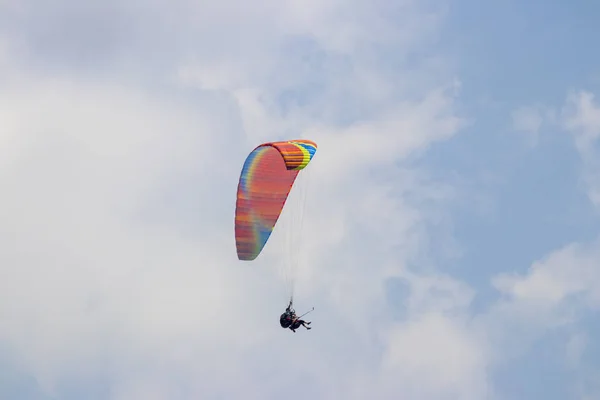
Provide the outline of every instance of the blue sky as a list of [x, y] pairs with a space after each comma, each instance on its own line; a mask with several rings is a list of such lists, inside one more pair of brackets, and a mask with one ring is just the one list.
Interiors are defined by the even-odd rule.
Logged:
[[[0, 235], [0, 398], [21, 400], [250, 399], [286, 398], [467, 400], [600, 399], [600, 373], [597, 312], [600, 304], [599, 192], [600, 89], [600, 55], [596, 50], [600, 4], [592, 1], [400, 1], [324, 0], [242, 2], [153, 1], [151, 8], [133, 0], [86, 2], [58, 0], [50, 4], [9, 0], [0, 3], [0, 184], [3, 189]], [[276, 230], [260, 258], [251, 264], [236, 261], [232, 226], [235, 189], [244, 158], [259, 142], [300, 137], [314, 139], [320, 147], [311, 165], [299, 268], [295, 271], [297, 310], [315, 306], [312, 331], [284, 332], [276, 322], [288, 295], [277, 270], [288, 257], [283, 230]]]

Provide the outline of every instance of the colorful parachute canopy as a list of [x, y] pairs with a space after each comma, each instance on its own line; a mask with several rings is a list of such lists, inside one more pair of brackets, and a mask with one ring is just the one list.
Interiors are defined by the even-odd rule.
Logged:
[[235, 233], [238, 258], [242, 260], [253, 260], [259, 255], [269, 238], [282, 211], [293, 184], [300, 170], [304, 169], [312, 159], [318, 146], [313, 142], [308, 140], [293, 140], [289, 141], [264, 143], [255, 148], [246, 159], [241, 174], [238, 186], [235, 217]]

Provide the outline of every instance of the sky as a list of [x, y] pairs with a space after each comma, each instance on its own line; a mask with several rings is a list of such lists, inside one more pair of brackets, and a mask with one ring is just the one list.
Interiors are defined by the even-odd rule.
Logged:
[[[278, 0], [244, 1], [136, 0], [74, 1], [0, 0], [0, 398], [9, 400], [302, 399], [528, 400], [532, 398], [590, 400], [600, 397], [600, 327], [600, 55], [597, 49], [600, 2], [589, 0], [489, 0]], [[282, 330], [277, 321], [288, 300], [280, 269], [289, 256], [283, 230], [276, 230], [260, 257], [253, 262], [237, 261], [233, 229], [236, 187], [245, 156], [261, 142], [297, 138], [313, 139], [320, 147], [307, 169], [305, 222], [294, 250], [300, 264], [295, 271], [295, 307], [299, 313], [314, 306], [311, 331]]]

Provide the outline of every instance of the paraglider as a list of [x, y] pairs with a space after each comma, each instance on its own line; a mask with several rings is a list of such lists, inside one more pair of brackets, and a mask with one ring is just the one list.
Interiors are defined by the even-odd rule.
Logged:
[[[296, 140], [263, 143], [258, 146], [247, 156], [240, 175], [237, 192], [235, 216], [235, 238], [238, 259], [244, 261], [253, 261], [260, 255], [274, 230], [299, 173], [312, 161], [318, 145], [309, 140], [300, 139]], [[294, 292], [293, 271], [298, 262], [296, 241], [289, 240], [289, 261], [285, 273], [288, 280], [290, 304], [280, 319], [280, 323], [283, 328], [289, 328], [293, 331], [302, 325], [307, 328], [308, 323], [296, 317], [292, 307]], [[286, 211], [302, 218], [303, 205]], [[301, 227], [293, 226], [288, 233], [297, 235]]]
[[280, 317], [280, 323], [281, 327], [285, 329], [288, 328], [294, 332], [301, 326], [305, 327], [308, 331], [312, 328], [308, 326], [312, 323], [309, 321], [305, 321], [296, 316], [295, 310], [292, 307], [292, 302], [291, 300], [284, 313]]

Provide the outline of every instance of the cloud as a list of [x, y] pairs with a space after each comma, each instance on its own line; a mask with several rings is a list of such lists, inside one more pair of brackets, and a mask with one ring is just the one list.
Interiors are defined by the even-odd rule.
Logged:
[[[427, 259], [429, 226], [440, 221], [431, 219], [450, 195], [408, 162], [436, 143], [453, 137], [463, 124], [455, 109], [458, 94], [453, 72], [420, 46], [435, 45], [439, 15], [408, 1], [391, 6], [385, 2], [264, 2], [251, 6], [235, 1], [205, 4], [182, 1], [139, 8], [137, 1], [82, 5], [63, 1], [39, 8], [28, 1], [6, 13], [2, 33], [10, 45], [2, 58], [11, 79], [1, 81], [0, 104], [3, 197], [0, 263], [0, 319], [7, 322], [0, 339], [28, 375], [33, 376], [45, 394], [67, 399], [72, 382], [93, 382], [113, 399], [162, 398], [268, 398], [301, 396], [288, 390], [301, 385], [315, 397], [345, 398], [367, 393], [393, 398], [405, 390], [420, 398], [483, 394], [485, 355], [473, 341], [463, 316], [470, 301], [451, 279], [438, 278], [435, 272], [414, 275], [410, 265]], [[312, 182], [305, 228], [307, 259], [297, 278], [297, 308], [317, 304], [311, 333], [286, 334], [275, 324], [286, 297], [276, 270], [282, 259], [276, 234], [262, 258], [253, 264], [239, 263], [234, 256], [232, 225], [235, 187], [243, 158], [259, 141], [308, 136], [319, 143], [319, 151], [311, 166]], [[405, 276], [413, 286], [411, 301], [428, 312], [401, 324], [391, 321], [383, 283], [392, 276]], [[422, 357], [404, 350], [432, 347], [441, 350]], [[448, 360], [462, 365], [449, 372], [439, 367]], [[378, 390], [381, 373], [386, 384]]]
[[403, 326], [398, 326], [391, 332], [388, 351], [384, 362], [385, 368], [383, 374], [388, 391], [387, 395], [391, 398], [399, 386], [407, 397], [422, 397], [441, 399], [459, 398], [464, 399], [474, 399], [489, 397], [488, 378], [486, 371], [488, 359], [485, 349], [486, 344], [481, 342], [469, 324], [461, 323], [449, 317], [437, 313], [425, 314]]
[[538, 105], [534, 105], [532, 106], [523, 106], [514, 110], [511, 114], [513, 129], [522, 132], [527, 135], [527, 142], [530, 147], [534, 147], [538, 144], [539, 140], [540, 131], [545, 124], [555, 124], [556, 120], [556, 112], [551, 108]]
[[562, 119], [564, 128], [573, 135], [575, 145], [579, 153], [584, 166], [583, 179], [585, 186], [586, 184], [589, 200], [597, 207], [600, 203], [600, 164], [598, 161], [598, 155], [597, 142], [600, 136], [600, 107], [596, 105], [594, 93], [585, 91], [581, 91], [576, 93], [570, 93], [562, 110]]
[[588, 316], [598, 310], [600, 289], [600, 276], [596, 267], [600, 259], [598, 251], [598, 240], [588, 243], [573, 243], [552, 252], [541, 260], [534, 262], [524, 274], [498, 274], [493, 280], [494, 285], [502, 295], [492, 306], [473, 320], [474, 329], [479, 332], [485, 332], [484, 337], [489, 348], [502, 349], [502, 352], [489, 352], [488, 365], [492, 368], [509, 367], [524, 359], [541, 343], [548, 343], [549, 338], [561, 338], [557, 348], [563, 349], [562, 362], [557, 368], [565, 374], [575, 371], [575, 377], [570, 381], [566, 390], [574, 396], [581, 398], [596, 392], [593, 376], [597, 374], [597, 364], [586, 361], [590, 343], [587, 339], [594, 329], [589, 323]]
[[[190, 1], [152, 2], [152, 6], [134, 1], [83, 3], [62, 0], [46, 6], [27, 2], [4, 3], [0, 19], [0, 184], [3, 188], [0, 235], [0, 342], [2, 367], [16, 377], [0, 382], [0, 393], [35, 394], [37, 399], [104, 399], [279, 398], [484, 399], [502, 398], [496, 372], [504, 366], [512, 367], [541, 340], [556, 331], [566, 332], [561, 355], [571, 371], [582, 372], [578, 394], [594, 395], [597, 372], [585, 362], [593, 334], [581, 323], [585, 313], [600, 305], [597, 241], [565, 245], [537, 261], [505, 266], [507, 271], [490, 278], [497, 297], [456, 273], [446, 261], [448, 248], [466, 246], [454, 236], [452, 206], [465, 200], [461, 188], [435, 177], [426, 155], [459, 134], [473, 116], [463, 115], [461, 85], [440, 43], [444, 12], [414, 1], [265, 1], [254, 4], [232, 0], [202, 4]], [[301, 311], [315, 305], [311, 332], [285, 333], [275, 321], [289, 298], [279, 270], [290, 257], [285, 235], [298, 197], [297, 189], [264, 252], [254, 263], [240, 263], [235, 257], [232, 225], [235, 189], [244, 157], [261, 141], [306, 137], [320, 145], [315, 159], [304, 173], [307, 195], [303, 240], [297, 243], [296, 308]], [[595, 201], [597, 120], [598, 109], [590, 92], [572, 93], [560, 115], [540, 103], [513, 111], [514, 128], [526, 132], [534, 145], [545, 126], [560, 120], [573, 136], [582, 158], [591, 198]], [[12, 384], [30, 378], [35, 389]], [[479, 304], [481, 294], [492, 297], [488, 304]], [[434, 164], [436, 168], [452, 170], [452, 165]]]
[[512, 120], [514, 129], [528, 134], [530, 145], [534, 146], [537, 143], [539, 130], [543, 122], [543, 118], [539, 109], [531, 107], [522, 107], [512, 112]]
[[600, 275], [595, 267], [596, 260], [600, 257], [597, 246], [599, 242], [595, 241], [589, 244], [572, 244], [552, 253], [543, 260], [532, 265], [527, 275], [522, 277], [504, 274], [497, 276], [494, 282], [495, 286], [512, 300], [557, 309], [560, 305], [573, 301], [582, 301], [586, 306], [597, 307], [600, 291]]
[[595, 103], [595, 97], [593, 93], [585, 91], [569, 94], [563, 111], [564, 125], [568, 130], [574, 133], [577, 145], [580, 150], [584, 151], [586, 146], [591, 142], [597, 140], [600, 135], [600, 109]]
[[[600, 275], [597, 268], [600, 258], [598, 251], [598, 237], [586, 241], [574, 241], [556, 249], [534, 263], [525, 272], [496, 274], [492, 279], [492, 284], [502, 296], [484, 312], [476, 316], [473, 321], [475, 328], [483, 330], [489, 347], [502, 348], [502, 352], [489, 352], [488, 364], [493, 368], [504, 365], [510, 365], [530, 353], [535, 345], [554, 335], [560, 335], [564, 352], [564, 364], [559, 367], [565, 372], [574, 371], [578, 375], [572, 381], [568, 394], [581, 399], [595, 398], [598, 392], [598, 367], [586, 357], [593, 351], [589, 337], [594, 334], [594, 327], [588, 320], [589, 315], [596, 312], [600, 304]], [[516, 129], [535, 131], [546, 123], [558, 122], [571, 136], [582, 166], [581, 175], [589, 199], [594, 205], [598, 205], [599, 172], [597, 141], [600, 135], [600, 109], [596, 104], [594, 94], [587, 91], [571, 92], [555, 118], [552, 113], [545, 115], [540, 110], [552, 110], [544, 106], [521, 108], [513, 114]]]

